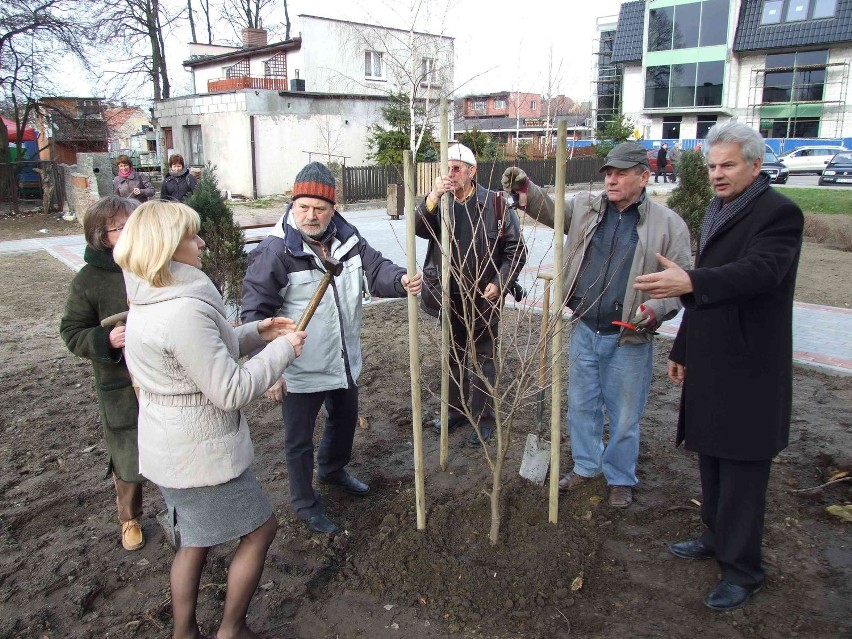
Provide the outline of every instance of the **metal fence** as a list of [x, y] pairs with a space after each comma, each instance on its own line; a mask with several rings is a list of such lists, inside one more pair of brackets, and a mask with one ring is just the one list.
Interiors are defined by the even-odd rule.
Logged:
[[[16, 211], [22, 200], [41, 200], [43, 206], [51, 210], [62, 210], [66, 197], [64, 173], [54, 161], [30, 160], [0, 163], [0, 202], [8, 206], [9, 210]], [[45, 201], [46, 196], [50, 196], [50, 202]]]
[[[386, 199], [388, 184], [403, 184], [403, 171], [401, 166], [361, 166], [363, 167], [343, 167], [343, 194], [344, 202], [349, 203]], [[541, 186], [554, 185], [555, 181], [556, 165], [555, 159], [548, 160], [484, 161], [478, 163], [476, 181], [491, 190], [501, 190], [501, 176], [507, 167], [517, 166], [524, 170], [533, 182]], [[580, 157], [566, 160], [566, 184], [582, 184], [600, 180], [598, 170], [602, 161], [596, 157]], [[417, 166], [417, 185], [416, 192], [419, 198], [428, 192], [438, 172], [439, 163], [422, 163]]]

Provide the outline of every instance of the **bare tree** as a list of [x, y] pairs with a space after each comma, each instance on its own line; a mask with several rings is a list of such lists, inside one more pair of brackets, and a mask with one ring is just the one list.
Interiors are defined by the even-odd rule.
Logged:
[[[52, 92], [52, 86], [48, 80], [50, 70], [63, 55], [72, 55], [88, 70], [86, 47], [98, 31], [100, 18], [88, 10], [89, 4], [82, 0], [42, 0], [34, 3], [27, 0], [5, 0], [0, 5], [0, 98], [4, 114], [15, 122], [17, 137], [16, 154], [19, 158], [24, 130], [30, 123], [38, 104], [39, 96]], [[6, 127], [0, 125], [0, 150], [8, 149], [9, 139]], [[4, 171], [12, 171], [7, 155], [4, 151], [0, 156]], [[17, 213], [16, 189], [12, 188], [10, 204], [13, 211]]]
[[290, 38], [291, 23], [288, 8], [288, 4], [287, 0], [283, 0], [283, 6], [285, 18], [285, 40], [289, 40]]
[[212, 26], [213, 22], [213, 14], [211, 13], [210, 0], [198, 0], [204, 15], [207, 37], [207, 43], [212, 45], [213, 39], [213, 30]]
[[[105, 27], [102, 32], [103, 41], [126, 51], [127, 55], [121, 57], [122, 67], [107, 65], [107, 70], [103, 75], [110, 88], [120, 95], [128, 94], [150, 82], [155, 100], [168, 99], [172, 90], [168, 74], [164, 38], [164, 31], [172, 27], [182, 15], [182, 11], [169, 12], [161, 0], [127, 0], [117, 4], [102, 1], [99, 7], [105, 20]], [[129, 61], [129, 67], [123, 65]]]
[[197, 38], [195, 25], [194, 14], [192, 6], [192, 0], [187, 0], [187, 15], [191, 31], [192, 42], [197, 42]]
[[343, 141], [343, 127], [340, 122], [340, 117], [328, 114], [324, 114], [317, 119], [317, 127], [323, 150], [327, 157], [327, 163], [332, 163], [332, 157], [337, 155], [337, 151], [340, 147]]
[[267, 19], [275, 8], [276, 0], [223, 0], [221, 7], [222, 16], [230, 25], [239, 41], [241, 37], [241, 31], [245, 28], [259, 29], [264, 28], [270, 31], [276, 31], [279, 25], [269, 23]]

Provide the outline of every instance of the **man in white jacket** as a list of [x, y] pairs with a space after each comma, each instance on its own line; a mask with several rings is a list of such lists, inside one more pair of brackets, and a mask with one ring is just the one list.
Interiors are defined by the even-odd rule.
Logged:
[[370, 487], [347, 472], [346, 467], [350, 461], [358, 413], [358, 378], [362, 365], [360, 342], [363, 282], [367, 282], [371, 294], [387, 298], [420, 293], [421, 274], [409, 278], [404, 269], [385, 258], [365, 241], [354, 227], [335, 211], [335, 179], [327, 167], [313, 161], [300, 171], [294, 183], [292, 203], [272, 232], [251, 254], [243, 286], [242, 321], [251, 321], [278, 315], [300, 318], [324, 273], [323, 258], [333, 257], [343, 264], [342, 274], [333, 278], [310, 324], [312, 339], [306, 344], [302, 355], [267, 393], [266, 397], [283, 402], [286, 460], [288, 469], [292, 507], [314, 532], [335, 534], [340, 528], [325, 515], [320, 497], [312, 484], [314, 461], [313, 428], [320, 408], [324, 403], [327, 413], [323, 436], [317, 455], [319, 482], [333, 485], [351, 494], [366, 495]]

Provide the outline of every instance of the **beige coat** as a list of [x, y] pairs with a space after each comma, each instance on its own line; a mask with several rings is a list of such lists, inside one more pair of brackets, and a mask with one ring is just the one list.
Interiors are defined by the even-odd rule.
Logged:
[[[155, 288], [132, 274], [124, 272], [130, 308], [127, 326], [125, 355], [129, 370], [140, 387], [139, 442], [139, 472], [158, 485], [175, 488], [218, 485], [239, 476], [253, 461], [253, 450], [247, 423], [241, 409], [271, 386], [295, 358], [294, 348], [288, 340], [279, 338], [267, 345], [259, 335], [256, 321], [234, 328], [227, 318], [221, 296], [202, 270], [172, 261], [170, 268], [177, 281], [171, 286]], [[241, 366], [238, 357], [263, 346], [267, 347]]]

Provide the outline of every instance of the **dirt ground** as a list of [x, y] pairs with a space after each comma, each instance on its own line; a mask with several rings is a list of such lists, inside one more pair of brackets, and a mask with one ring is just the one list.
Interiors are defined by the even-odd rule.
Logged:
[[[745, 610], [724, 614], [707, 611], [701, 601], [718, 576], [714, 562], [683, 562], [668, 554], [664, 543], [700, 532], [697, 459], [673, 446], [678, 392], [664, 376], [667, 341], [658, 342], [653, 387], [643, 425], [636, 504], [623, 511], [608, 508], [604, 482], [595, 480], [560, 502], [559, 525], [548, 524], [546, 490], [517, 477], [524, 437], [533, 427], [532, 409], [518, 416], [504, 476], [501, 540], [496, 547], [489, 546], [489, 473], [481, 450], [465, 447], [466, 432], [451, 434], [449, 470], [439, 471], [437, 436], [425, 430], [427, 530], [418, 533], [415, 522], [406, 303], [397, 301], [365, 307], [360, 407], [368, 427], [357, 430], [352, 472], [372, 486], [371, 496], [361, 499], [322, 489], [328, 512], [347, 532], [330, 539], [311, 535], [290, 512], [279, 406], [260, 398], [247, 409], [256, 451], [254, 469], [282, 522], [248, 619], [262, 637], [311, 639], [489, 637], [496, 639], [570, 637], [847, 637], [852, 627], [852, 527], [825, 512], [826, 505], [852, 501], [852, 484], [842, 483], [809, 494], [790, 491], [820, 485], [838, 470], [849, 470], [852, 446], [852, 379], [795, 369], [791, 444], [776, 460], [771, 477], [765, 539], [766, 587]], [[112, 484], [104, 475], [106, 459], [88, 362], [68, 354], [57, 333], [72, 271], [45, 253], [0, 257], [0, 532], [0, 639], [168, 637], [170, 624], [168, 573], [172, 553], [153, 515], [163, 506], [155, 487], [146, 487], [145, 548], [132, 554], [121, 550]], [[806, 244], [797, 300], [848, 306], [852, 255]], [[204, 632], [213, 632], [221, 615], [227, 565], [235, 543], [215, 549], [202, 578], [199, 617]], [[438, 374], [437, 323], [421, 315], [425, 417], [436, 415], [439, 403], [427, 392], [436, 390]], [[563, 444], [563, 471], [571, 465], [568, 443]], [[0, 240], [12, 239], [0, 221]]]

